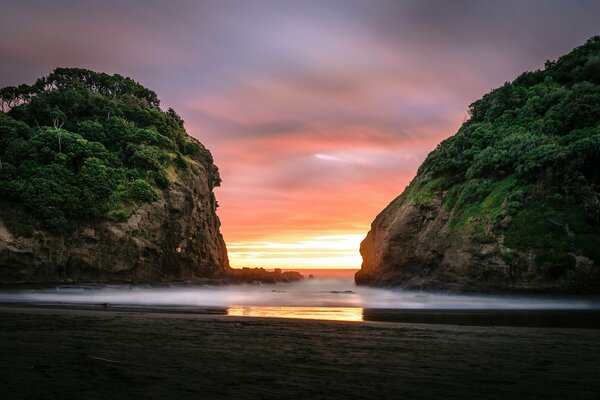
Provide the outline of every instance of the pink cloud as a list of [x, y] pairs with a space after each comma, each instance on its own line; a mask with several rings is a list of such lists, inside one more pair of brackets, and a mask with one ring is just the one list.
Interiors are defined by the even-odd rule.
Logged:
[[345, 233], [364, 236], [374, 216], [396, 197], [411, 180], [419, 165], [438, 142], [454, 133], [465, 117], [468, 104], [526, 69], [539, 68], [545, 59], [553, 59], [597, 33], [598, 2], [582, 4], [510, 1], [500, 2], [357, 2], [345, 0], [285, 2], [277, 1], [243, 2], [205, 1], [201, 2], [117, 1], [88, 2], [28, 0], [3, 4], [0, 22], [0, 86], [30, 82], [58, 66], [75, 66], [129, 75], [157, 92], [165, 107], [172, 107], [185, 118], [188, 132], [203, 142], [212, 152], [224, 180], [217, 192], [223, 233], [228, 242], [257, 241], [276, 242], [311, 235]]

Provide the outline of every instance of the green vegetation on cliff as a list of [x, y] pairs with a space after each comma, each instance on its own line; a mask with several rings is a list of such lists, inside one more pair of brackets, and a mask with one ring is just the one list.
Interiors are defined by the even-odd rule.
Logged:
[[46, 228], [56, 232], [67, 232], [77, 221], [90, 218], [111, 218], [119, 220], [126, 218], [137, 205], [158, 200], [157, 189], [165, 188], [179, 173], [196, 172], [199, 165], [209, 170], [213, 168], [210, 153], [197, 141], [186, 134], [182, 120], [172, 109], [161, 111], [157, 94], [128, 78], [85, 70], [60, 68], [32, 84], [0, 89], [0, 199], [11, 206], [11, 215], [41, 221]]
[[[507, 247], [520, 250], [536, 249], [536, 263], [547, 263], [551, 274], [559, 275], [575, 265], [575, 255], [584, 255], [599, 265], [600, 256], [600, 37], [596, 37], [554, 62], [547, 62], [543, 70], [524, 73], [515, 80], [487, 94], [469, 107], [470, 117], [455, 135], [442, 142], [427, 158], [403, 197], [424, 205], [437, 194], [443, 193], [443, 206], [451, 211], [450, 227], [484, 242], [503, 234]], [[503, 255], [508, 264], [518, 261], [508, 253]]]

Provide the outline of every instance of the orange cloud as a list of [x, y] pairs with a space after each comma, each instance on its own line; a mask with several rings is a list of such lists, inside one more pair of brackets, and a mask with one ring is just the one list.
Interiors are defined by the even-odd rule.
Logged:
[[[464, 118], [468, 103], [524, 70], [540, 68], [543, 60], [555, 58], [597, 33], [598, 1], [584, 4], [527, 2], [469, 2], [458, 6], [453, 2], [406, 2], [394, 1], [356, 2], [344, 0], [288, 2], [266, 0], [259, 2], [162, 2], [105, 0], [101, 2], [35, 1], [4, 2], [0, 16], [0, 86], [29, 82], [59, 66], [77, 66], [131, 76], [157, 92], [165, 108], [172, 107], [185, 118], [188, 132], [202, 141], [212, 152], [224, 182], [217, 190], [222, 228], [234, 266], [359, 266], [357, 240], [345, 243], [346, 249], [336, 249], [336, 238], [365, 236], [372, 219], [409, 183], [420, 163], [439, 141], [454, 133]], [[310, 247], [315, 240], [321, 240], [332, 249]]]
[[[251, 266], [294, 268], [356, 268], [360, 266], [359, 239], [346, 249], [325, 254], [310, 247], [297, 247], [316, 237], [335, 237], [346, 234], [357, 239], [365, 236], [374, 217], [403, 190], [426, 155], [442, 139], [448, 136], [464, 116], [457, 113], [451, 118], [435, 118], [418, 126], [409, 120], [404, 125], [391, 119], [386, 111], [377, 110], [377, 104], [353, 97], [365, 90], [361, 85], [327, 89], [336, 93], [318, 98], [319, 107], [308, 103], [314, 91], [296, 87], [297, 83], [265, 82], [265, 86], [246, 89], [222, 97], [189, 102], [190, 112], [200, 114], [205, 121], [215, 121], [221, 134], [211, 138], [214, 142], [209, 145], [222, 172], [223, 184], [217, 192], [223, 234], [229, 246], [230, 260], [234, 267]], [[349, 116], [347, 106], [361, 116]], [[200, 131], [192, 121], [190, 132]], [[345, 96], [350, 103], [338, 104]], [[266, 248], [260, 243], [269, 243], [273, 248]], [[250, 101], [255, 96], [261, 101]], [[322, 114], [320, 107], [329, 111]]]

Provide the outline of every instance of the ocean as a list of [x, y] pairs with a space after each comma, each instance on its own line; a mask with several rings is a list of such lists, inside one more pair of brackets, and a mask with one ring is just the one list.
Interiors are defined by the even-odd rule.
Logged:
[[301, 271], [306, 276], [303, 280], [291, 283], [265, 284], [236, 284], [219, 286], [184, 284], [162, 285], [70, 285], [36, 289], [0, 289], [0, 302], [45, 307], [108, 308], [112, 310], [147, 310], [173, 312], [226, 314], [232, 316], [356, 321], [373, 321], [497, 325], [560, 326], [596, 327], [600, 320], [600, 296], [489, 295], [473, 294], [437, 293], [356, 286], [353, 281], [353, 270], [332, 271], [319, 270]]

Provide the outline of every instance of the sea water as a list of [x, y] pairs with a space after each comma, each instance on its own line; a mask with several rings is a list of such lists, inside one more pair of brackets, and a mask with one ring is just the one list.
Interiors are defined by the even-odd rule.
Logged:
[[94, 285], [62, 286], [40, 289], [22, 289], [0, 290], [0, 303], [26, 303], [30, 305], [54, 305], [101, 306], [116, 309], [120, 307], [154, 308], [191, 311], [196, 310], [217, 309], [230, 316], [265, 317], [274, 317], [360, 321], [367, 319], [389, 319], [393, 315], [400, 315], [392, 310], [404, 311], [401, 315], [411, 315], [413, 319], [417, 312], [435, 310], [438, 314], [446, 309], [446, 315], [455, 314], [467, 310], [480, 313], [484, 311], [512, 311], [511, 316], [520, 311], [550, 310], [559, 311], [600, 311], [600, 296], [480, 295], [423, 292], [355, 286], [351, 275], [325, 276], [288, 283], [266, 284], [237, 284], [218, 286], [200, 286], [176, 284], [157, 287], [149, 285]]

